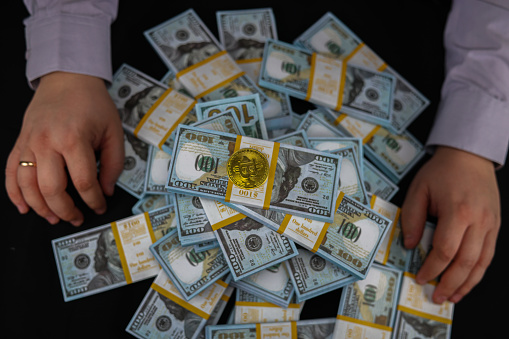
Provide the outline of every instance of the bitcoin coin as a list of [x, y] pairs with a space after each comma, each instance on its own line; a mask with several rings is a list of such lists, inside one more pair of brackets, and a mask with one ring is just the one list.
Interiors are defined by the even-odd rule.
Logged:
[[254, 149], [248, 148], [237, 150], [229, 159], [227, 165], [227, 173], [230, 180], [238, 187], [244, 189], [251, 189], [256, 188], [264, 184], [267, 179], [269, 172], [269, 164], [267, 159], [263, 153]]

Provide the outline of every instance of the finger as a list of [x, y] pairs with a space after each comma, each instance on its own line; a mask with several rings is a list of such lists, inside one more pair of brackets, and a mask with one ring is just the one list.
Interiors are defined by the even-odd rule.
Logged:
[[438, 277], [440, 273], [444, 271], [456, 255], [460, 247], [463, 236], [467, 227], [460, 219], [456, 217], [454, 213], [448, 213], [445, 215], [439, 216], [436, 228], [433, 237], [432, 248], [422, 266], [417, 274], [416, 279], [418, 283], [423, 284]]
[[410, 186], [401, 209], [401, 225], [403, 234], [404, 244], [406, 248], [414, 248], [418, 243], [422, 235], [427, 216], [429, 199], [427, 190], [424, 186], [414, 181]]
[[113, 129], [110, 134], [106, 137], [101, 148], [99, 180], [104, 193], [109, 196], [113, 195], [115, 186], [118, 178], [124, 169], [124, 153], [125, 151], [123, 131], [120, 124], [118, 124], [118, 128], [111, 128]]
[[70, 151], [65, 153], [64, 156], [71, 179], [76, 189], [85, 203], [98, 214], [103, 214], [106, 210], [106, 201], [97, 178], [97, 169], [96, 160], [93, 149], [91, 147], [84, 144], [79, 144]]
[[484, 275], [494, 256], [495, 252], [495, 248], [497, 236], [497, 231], [492, 231], [487, 234], [484, 240], [480, 258], [472, 270], [466, 281], [459, 287], [449, 299], [452, 302], [457, 303], [467, 294], [480, 282]]
[[465, 283], [480, 258], [483, 246], [485, 234], [482, 229], [476, 228], [474, 224], [466, 230], [459, 249], [453, 261], [442, 274], [440, 281], [435, 290], [433, 297], [435, 302], [440, 304], [451, 297], [458, 288]]
[[[59, 222], [58, 216], [50, 209], [40, 191], [37, 176], [38, 167], [23, 167], [19, 166], [17, 172], [17, 181], [24, 200], [36, 213], [47, 220], [51, 224], [55, 224]], [[36, 162], [34, 155], [27, 155], [23, 152], [22, 158], [26, 161], [31, 161]]]
[[38, 157], [42, 160], [38, 163], [38, 172], [39, 186], [41, 193], [50, 209], [60, 218], [71, 223], [75, 226], [81, 225], [83, 221], [83, 214], [76, 206], [73, 200], [66, 190], [67, 186], [67, 175], [63, 158], [60, 154], [48, 151], [43, 153]]
[[17, 174], [19, 165], [19, 153], [18, 148], [14, 147], [7, 160], [5, 174], [5, 184], [7, 193], [9, 197], [12, 202], [18, 209], [19, 213], [24, 214], [28, 212], [30, 208], [24, 199], [20, 188], [18, 184], [17, 178]]

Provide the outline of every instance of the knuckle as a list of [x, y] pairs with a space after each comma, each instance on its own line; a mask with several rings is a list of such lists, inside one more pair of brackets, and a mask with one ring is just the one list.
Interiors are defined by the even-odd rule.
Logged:
[[457, 204], [455, 214], [458, 219], [462, 221], [467, 221], [471, 220], [472, 215], [473, 211], [471, 205], [465, 202], [461, 202]]
[[64, 189], [59, 185], [54, 183], [46, 182], [43, 182], [39, 183], [39, 189], [42, 195], [47, 198], [53, 198], [61, 194], [61, 193]]
[[32, 182], [24, 180], [22, 180], [18, 182], [18, 184], [19, 188], [23, 191], [31, 190], [34, 186]]
[[454, 249], [450, 246], [442, 246], [444, 245], [436, 247], [434, 249], [439, 260], [443, 262], [451, 262], [455, 255], [455, 253]]
[[457, 264], [464, 270], [466, 270], [470, 271], [476, 266], [477, 262], [478, 261], [474, 258], [470, 257], [463, 257], [465, 258], [460, 258], [457, 260]]
[[484, 228], [489, 229], [493, 229], [491, 228], [497, 229], [500, 227], [501, 223], [501, 218], [499, 213], [493, 212], [490, 210], [488, 210], [483, 212], [482, 217], [482, 222], [481, 224]]
[[94, 180], [90, 178], [77, 178], [73, 181], [76, 189], [80, 192], [86, 192], [94, 188], [95, 184]]
[[482, 256], [481, 257], [476, 264], [482, 272], [485, 272], [487, 270], [491, 263], [494, 255], [492, 254], [488, 255]]
[[68, 221], [73, 220], [76, 216], [74, 212], [73, 214], [73, 209], [71, 208], [67, 209], [66, 209], [60, 212], [58, 216], [63, 220]]

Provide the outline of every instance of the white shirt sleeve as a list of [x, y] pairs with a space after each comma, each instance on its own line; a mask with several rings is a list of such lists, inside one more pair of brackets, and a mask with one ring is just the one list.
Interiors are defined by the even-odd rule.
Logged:
[[506, 158], [509, 140], [509, 0], [454, 0], [446, 26], [444, 38], [446, 53], [446, 75], [441, 94], [441, 100], [435, 121], [426, 145], [430, 147], [441, 145], [453, 147], [473, 153], [495, 162], [499, 167], [503, 165]]
[[90, 75], [99, 77], [110, 82], [112, 78], [110, 30], [111, 23], [115, 20], [118, 8], [118, 0], [23, 0], [30, 16], [24, 20], [26, 41], [26, 57], [27, 61], [26, 75], [30, 85], [35, 88], [41, 76], [56, 71], [63, 71]]

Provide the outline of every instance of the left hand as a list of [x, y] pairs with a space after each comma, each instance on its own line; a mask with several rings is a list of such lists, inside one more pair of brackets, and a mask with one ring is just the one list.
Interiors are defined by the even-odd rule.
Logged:
[[[6, 189], [9, 197], [21, 213], [26, 213], [31, 209], [52, 224], [65, 220], [76, 226], [82, 225], [85, 216], [77, 207], [67, 191], [67, 172], [82, 200], [99, 215], [106, 211], [106, 200], [104, 195], [112, 195], [116, 181], [123, 169], [124, 159], [124, 135], [119, 115], [103, 80], [92, 76], [63, 72], [54, 72], [41, 77], [39, 85], [25, 113], [19, 136], [8, 158], [6, 169]], [[22, 160], [37, 163], [36, 167], [27, 168], [19, 166]], [[100, 171], [97, 175], [97, 162], [95, 151], [100, 153]]]
[[437, 285], [433, 295], [433, 302], [440, 304], [447, 300], [456, 303], [472, 290], [481, 280], [494, 255], [496, 242], [501, 222], [500, 199], [494, 165], [491, 161], [468, 152], [448, 147], [438, 147], [434, 155], [420, 170], [411, 184], [402, 207], [401, 218], [405, 247], [414, 248], [420, 240], [428, 213], [438, 218], [432, 244], [432, 249], [418, 273], [416, 279], [418, 283], [423, 284], [436, 278], [441, 275], [440, 281]]

